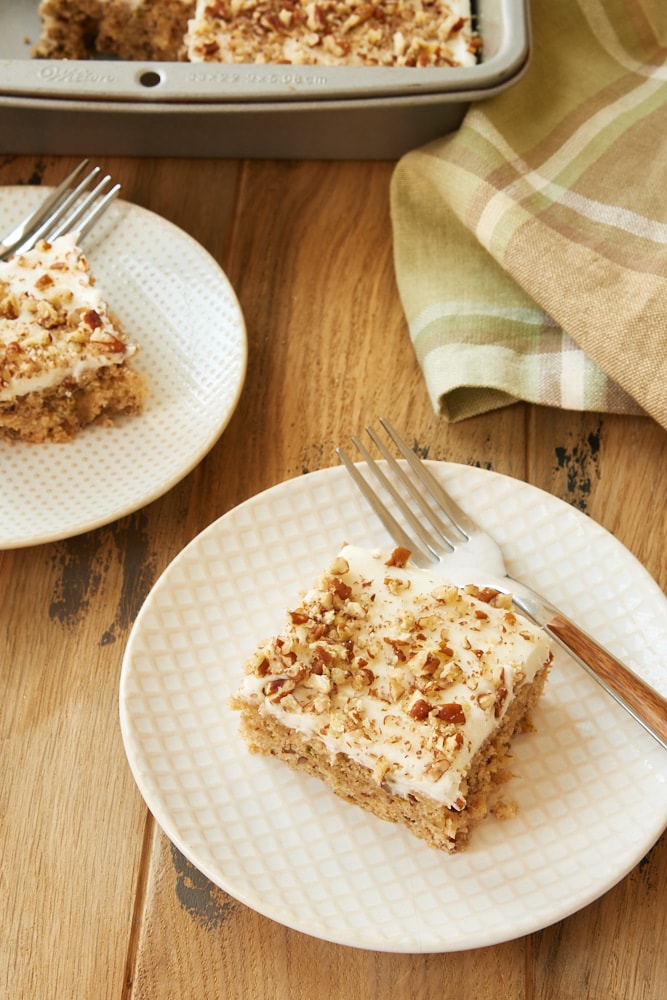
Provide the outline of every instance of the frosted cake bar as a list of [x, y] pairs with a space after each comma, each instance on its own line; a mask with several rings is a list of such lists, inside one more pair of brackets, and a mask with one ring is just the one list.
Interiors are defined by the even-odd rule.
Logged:
[[49, 58], [86, 59], [100, 54], [128, 59], [204, 62], [431, 67], [475, 65], [481, 42], [472, 27], [469, 0], [381, 0], [372, 4], [363, 0], [42, 0], [39, 10], [43, 30], [33, 55]]
[[48, 242], [41, 240], [34, 249], [0, 263], [0, 438], [37, 443], [45, 441], [68, 441], [97, 418], [108, 419], [111, 414], [140, 412], [145, 394], [144, 380], [128, 363], [138, 351], [114, 320], [97, 287], [87, 260], [76, 244], [73, 234]]
[[258, 648], [245, 665], [244, 681], [231, 703], [241, 714], [241, 731], [251, 751], [270, 755], [329, 784], [338, 795], [386, 820], [401, 823], [431, 846], [453, 853], [466, 845], [473, 825], [488, 813], [500, 776], [505, 776], [511, 741], [542, 692], [552, 656], [547, 636], [513, 610], [509, 596], [473, 587], [459, 588], [409, 564], [408, 552], [398, 548], [389, 556], [346, 545], [317, 583], [289, 613], [281, 631]]

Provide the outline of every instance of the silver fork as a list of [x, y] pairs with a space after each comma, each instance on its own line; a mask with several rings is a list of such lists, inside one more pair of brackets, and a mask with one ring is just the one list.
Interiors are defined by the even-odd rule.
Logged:
[[106, 210], [120, 190], [120, 184], [111, 185], [112, 179], [108, 174], [98, 181], [101, 170], [99, 166], [94, 166], [87, 175], [81, 178], [89, 162], [85, 159], [41, 202], [39, 206], [0, 240], [0, 260], [4, 260], [13, 255], [31, 249], [41, 238], [51, 240], [67, 233], [76, 232], [81, 239], [85, 236]]
[[[413, 563], [439, 569], [455, 582], [482, 582], [501, 592], [511, 593], [516, 606], [557, 641], [571, 657], [589, 672], [616, 701], [667, 750], [667, 700], [541, 595], [508, 575], [500, 546], [462, 510], [386, 419], [381, 418], [380, 422], [405, 461], [400, 465], [372, 427], [365, 429], [387, 464], [388, 476], [356, 436], [351, 439], [378, 484], [391, 496], [413, 533], [409, 534], [396, 519], [370, 483], [344, 451], [338, 447], [337, 453], [357, 486], [396, 543], [410, 550]], [[404, 498], [410, 496], [423, 517], [418, 516]], [[403, 494], [394, 484], [402, 484]]]

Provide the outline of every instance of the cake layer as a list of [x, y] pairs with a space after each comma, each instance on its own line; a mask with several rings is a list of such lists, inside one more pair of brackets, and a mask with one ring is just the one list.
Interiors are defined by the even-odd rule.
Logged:
[[[258, 649], [246, 665], [244, 681], [232, 704], [242, 712], [244, 734], [252, 750], [273, 754], [328, 781], [338, 793], [384, 817], [406, 821], [417, 835], [447, 850], [465, 839], [471, 822], [486, 812], [494, 773], [503, 763], [513, 733], [541, 691], [552, 655], [545, 634], [513, 610], [509, 596], [475, 587], [459, 588], [406, 563], [407, 552], [396, 549], [390, 558], [347, 545], [318, 583], [289, 614], [285, 628]], [[432, 818], [422, 827], [414, 813]]]
[[184, 39], [188, 19], [194, 14], [195, 0], [42, 0], [39, 7], [42, 30], [40, 39], [33, 51], [33, 55], [42, 58], [86, 59], [101, 54], [133, 60], [139, 59], [174, 61], [185, 58]]

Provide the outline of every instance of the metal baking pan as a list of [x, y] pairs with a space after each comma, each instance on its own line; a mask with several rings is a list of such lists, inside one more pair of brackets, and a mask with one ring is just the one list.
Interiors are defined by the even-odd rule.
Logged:
[[38, 0], [0, 0], [0, 152], [169, 156], [332, 159], [395, 159], [408, 150], [458, 128], [471, 102], [485, 99], [508, 88], [522, 75], [531, 54], [527, 0], [478, 0], [475, 8], [483, 46], [483, 59], [474, 67], [440, 69], [226, 65], [106, 60], [34, 60], [29, 53], [39, 36]]

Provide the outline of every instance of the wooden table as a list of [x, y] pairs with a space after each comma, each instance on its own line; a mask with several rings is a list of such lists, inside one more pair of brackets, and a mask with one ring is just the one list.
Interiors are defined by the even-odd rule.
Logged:
[[[104, 159], [101, 164], [122, 182], [124, 197], [167, 218], [190, 233], [221, 263], [237, 292], [247, 321], [249, 348], [247, 379], [239, 406], [220, 440], [198, 467], [164, 497], [118, 522], [67, 541], [0, 553], [0, 604], [3, 622], [0, 712], [1, 779], [0, 995], [10, 1000], [228, 998], [427, 1000], [460, 997], [480, 1000], [656, 1000], [667, 995], [667, 840], [664, 836], [636, 869], [601, 899], [553, 927], [502, 945], [460, 953], [410, 956], [368, 952], [326, 943], [290, 930], [249, 910], [207, 881], [167, 840], [146, 809], [127, 766], [118, 725], [118, 677], [128, 632], [150, 587], [180, 549], [212, 521], [253, 494], [300, 473], [337, 464], [334, 448], [381, 414], [408, 428], [431, 457], [481, 465], [535, 484], [585, 511], [623, 542], [667, 591], [667, 434], [649, 419], [560, 412], [521, 404], [453, 426], [434, 415], [411, 347], [394, 282], [388, 199], [392, 163], [246, 162], [204, 160]], [[0, 157], [0, 184], [55, 183], [75, 164], [74, 157]]]

